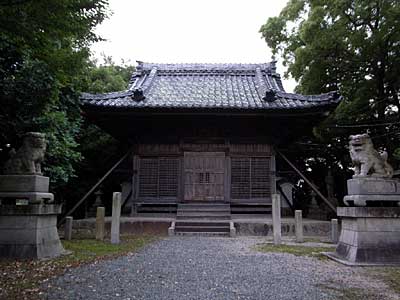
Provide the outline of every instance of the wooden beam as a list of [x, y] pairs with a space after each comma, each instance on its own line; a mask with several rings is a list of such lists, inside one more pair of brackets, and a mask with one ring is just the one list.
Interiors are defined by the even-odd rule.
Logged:
[[91, 195], [106, 178], [120, 165], [123, 160], [125, 160], [132, 151], [133, 147], [128, 150], [128, 151], [119, 161], [112, 166], [100, 180], [98, 180], [96, 184], [78, 201], [73, 208], [68, 211], [61, 219], [58, 223], [57, 226], [59, 226], [63, 223], [67, 216], [71, 215], [87, 198]]
[[311, 188], [328, 206], [336, 215], [336, 209], [333, 205], [319, 190], [300, 170], [282, 153], [278, 150], [276, 148], [276, 152], [286, 161], [301, 178], [308, 184]]

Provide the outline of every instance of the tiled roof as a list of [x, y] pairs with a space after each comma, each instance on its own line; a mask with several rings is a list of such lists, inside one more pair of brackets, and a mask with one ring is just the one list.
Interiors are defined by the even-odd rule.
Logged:
[[337, 104], [342, 98], [335, 92], [307, 96], [285, 92], [280, 77], [276, 72], [275, 62], [264, 64], [155, 64], [139, 62], [136, 72], [132, 76], [128, 89], [124, 91], [102, 94], [94, 94], [82, 93], [81, 100], [85, 108], [93, 107], [116, 108], [138, 110], [142, 108], [198, 109], [253, 109], [264, 110], [303, 109]]

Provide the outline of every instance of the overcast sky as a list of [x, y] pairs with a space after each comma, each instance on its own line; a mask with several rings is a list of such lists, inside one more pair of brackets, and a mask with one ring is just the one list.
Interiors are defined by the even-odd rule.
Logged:
[[[271, 61], [271, 52], [258, 31], [270, 16], [277, 16], [288, 0], [159, 0], [109, 0], [110, 5], [113, 15], [97, 28], [97, 32], [108, 41], [95, 44], [92, 49], [97, 58], [102, 52], [113, 57], [117, 63], [122, 59], [134, 62], [137, 60], [160, 63], [262, 63]], [[292, 91], [295, 85], [294, 80], [284, 80], [284, 86], [287, 91]], [[284, 70], [278, 59], [278, 71], [283, 76]]]

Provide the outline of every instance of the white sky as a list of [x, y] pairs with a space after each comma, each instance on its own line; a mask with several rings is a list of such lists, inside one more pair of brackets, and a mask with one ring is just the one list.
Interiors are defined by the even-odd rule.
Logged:
[[[110, 5], [113, 15], [97, 28], [97, 32], [108, 41], [91, 46], [96, 58], [99, 57], [102, 52], [113, 57], [117, 64], [122, 59], [133, 62], [139, 60], [147, 62], [166, 63], [260, 63], [270, 62], [272, 53], [258, 31], [270, 16], [277, 16], [288, 0], [161, 0], [109, 0]], [[284, 80], [284, 86], [287, 91], [292, 91], [295, 85], [294, 80]], [[278, 60], [278, 71], [283, 77], [284, 69]]]

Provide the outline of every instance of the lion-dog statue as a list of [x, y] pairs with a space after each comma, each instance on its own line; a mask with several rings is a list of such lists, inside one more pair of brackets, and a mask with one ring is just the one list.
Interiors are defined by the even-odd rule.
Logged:
[[35, 132], [27, 132], [23, 137], [23, 142], [21, 147], [16, 152], [14, 148], [10, 152], [10, 156], [9, 160], [5, 163], [3, 172], [4, 174], [13, 175], [21, 174], [30, 175], [42, 175], [41, 167], [41, 163], [43, 162], [46, 149], [46, 143], [45, 135], [41, 133]]
[[368, 134], [359, 134], [357, 135], [351, 135], [349, 139], [349, 146], [350, 154], [354, 168], [354, 173], [353, 178], [370, 176], [374, 177], [378, 177], [391, 178], [393, 174], [393, 169], [386, 160], [388, 155], [386, 151], [380, 153], [376, 150], [375, 150], [371, 139]]

